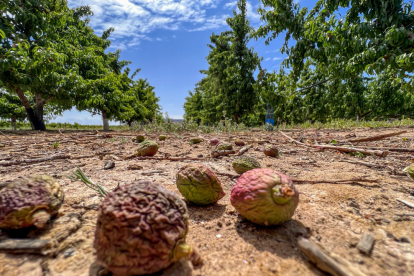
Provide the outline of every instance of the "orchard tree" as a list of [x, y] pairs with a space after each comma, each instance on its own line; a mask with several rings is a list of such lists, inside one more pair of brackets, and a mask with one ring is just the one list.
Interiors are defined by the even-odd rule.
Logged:
[[11, 93], [4, 89], [0, 88], [0, 118], [7, 119], [11, 119], [11, 124], [13, 129], [16, 130], [16, 121], [18, 120], [22, 120], [26, 119], [26, 113], [24, 108], [21, 103], [20, 99], [14, 94]]

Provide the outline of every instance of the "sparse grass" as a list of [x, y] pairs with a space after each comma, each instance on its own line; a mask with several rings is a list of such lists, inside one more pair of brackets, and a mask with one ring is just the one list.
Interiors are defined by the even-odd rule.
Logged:
[[59, 146], [61, 142], [60, 141], [56, 141], [52, 143], [51, 142], [51, 147], [55, 149], [57, 149]]

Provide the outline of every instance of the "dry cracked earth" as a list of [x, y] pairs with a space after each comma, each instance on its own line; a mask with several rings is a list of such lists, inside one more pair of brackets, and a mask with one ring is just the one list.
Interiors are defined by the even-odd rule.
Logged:
[[[87, 188], [82, 182], [70, 180], [67, 176], [79, 166], [90, 179], [110, 190], [119, 185], [138, 179], [150, 179], [158, 182], [176, 193], [175, 176], [179, 167], [190, 162], [202, 162], [211, 167], [218, 174], [226, 194], [217, 204], [204, 207], [188, 205], [191, 225], [187, 241], [198, 249], [206, 263], [200, 269], [193, 269], [187, 261], [181, 261], [158, 275], [301, 275], [326, 275], [309, 261], [298, 246], [298, 239], [307, 238], [337, 260], [341, 260], [361, 275], [414, 275], [414, 210], [396, 199], [414, 202], [414, 182], [402, 173], [403, 169], [414, 161], [414, 150], [406, 152], [391, 151], [386, 157], [352, 155], [336, 150], [312, 148], [297, 145], [278, 133], [251, 132], [227, 135], [197, 134], [167, 134], [167, 141], [159, 141], [160, 149], [156, 156], [163, 160], [142, 160], [133, 156], [138, 146], [132, 140], [135, 134], [124, 132], [111, 132], [103, 133], [67, 130], [60, 133], [56, 131], [39, 132], [31, 131], [3, 132], [8, 138], [0, 135], [0, 182], [23, 176], [39, 174], [50, 174], [61, 184], [65, 193], [65, 202], [58, 216], [49, 222], [43, 231], [29, 229], [16, 233], [0, 232], [0, 276], [39, 276], [43, 275], [64, 276], [112, 275], [96, 264], [93, 243], [98, 207], [102, 199], [96, 192]], [[295, 214], [290, 221], [280, 226], [268, 227], [257, 226], [243, 219], [232, 206], [229, 199], [232, 187], [237, 180], [231, 166], [234, 154], [211, 159], [212, 146], [207, 142], [213, 137], [218, 137], [222, 140], [233, 141], [238, 138], [253, 146], [245, 154], [256, 158], [262, 166], [278, 170], [290, 176], [300, 192], [300, 202]], [[345, 130], [291, 130], [285, 134], [304, 143], [320, 143], [336, 140], [335, 146], [343, 146], [351, 144], [360, 148], [379, 147], [414, 149], [414, 128], [397, 128], [379, 129], [357, 128]], [[375, 241], [371, 252], [363, 255], [356, 246], [364, 233], [371, 235]], [[407, 131], [399, 135], [375, 141], [352, 143], [348, 140], [392, 133], [399, 131]], [[265, 156], [261, 150], [265, 144], [275, 144], [282, 154], [277, 158]], [[203, 143], [192, 145], [188, 143], [189, 138], [199, 135], [205, 139]], [[22, 247], [13, 242], [18, 238], [34, 241]], [[104, 169], [106, 162], [114, 162], [115, 166], [111, 169]], [[337, 180], [351, 180], [343, 183], [325, 183]], [[157, 140], [158, 135], [147, 135], [149, 139]], [[165, 160], [165, 157], [176, 157], [180, 160]], [[61, 142], [56, 148], [51, 145], [57, 141]], [[49, 160], [52, 156], [61, 156], [57, 159]], [[236, 153], [241, 147], [234, 146]], [[203, 160], [189, 160], [196, 157]]]

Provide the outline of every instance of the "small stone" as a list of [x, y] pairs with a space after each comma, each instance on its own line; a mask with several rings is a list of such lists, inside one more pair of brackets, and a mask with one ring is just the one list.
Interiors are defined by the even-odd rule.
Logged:
[[389, 224], [390, 222], [390, 221], [384, 218], [383, 220], [382, 218], [382, 222]]
[[216, 236], [217, 238], [221, 238], [223, 236], [221, 234], [217, 234]]
[[64, 257], [67, 258], [72, 256], [76, 254], [76, 253], [75, 249], [71, 248], [68, 248], [63, 254]]
[[218, 221], [217, 224], [217, 226], [222, 227], [223, 226], [222, 222]]
[[410, 191], [410, 195], [413, 196], [414, 196], [414, 189]]
[[381, 197], [387, 200], [389, 200], [389, 197], [387, 195], [383, 194], [382, 193]]
[[203, 154], [200, 154], [196, 156], [199, 158], [203, 158], [204, 157]]
[[393, 216], [393, 220], [399, 222], [397, 221], [402, 221], [402, 218], [399, 216]]
[[367, 255], [371, 255], [370, 254], [373, 248], [375, 241], [375, 239], [368, 233], [363, 233], [356, 247], [362, 253]]
[[104, 166], [105, 171], [106, 170], [111, 169], [115, 167], [115, 162], [109, 161], [110, 162], [106, 162]]
[[349, 199], [348, 206], [359, 209], [359, 204], [354, 200], [356, 199]]
[[128, 165], [127, 169], [130, 170], [139, 170], [143, 169], [143, 167], [139, 165], [135, 164], [130, 164], [132, 165]]
[[410, 243], [409, 239], [406, 237], [401, 237], [399, 240], [399, 242], [404, 243]]

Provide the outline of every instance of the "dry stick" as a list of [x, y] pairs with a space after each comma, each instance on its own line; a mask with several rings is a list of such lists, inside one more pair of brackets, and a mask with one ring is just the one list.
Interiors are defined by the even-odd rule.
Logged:
[[375, 141], [384, 139], [390, 137], [396, 136], [408, 132], [405, 130], [403, 131], [395, 132], [393, 133], [385, 134], [369, 137], [346, 140], [346, 142], [360, 142]]
[[208, 158], [201, 158], [183, 157], [155, 157], [141, 156], [137, 156], [134, 154], [135, 155], [131, 155], [123, 157], [123, 161], [124, 160], [135, 158], [139, 160], [166, 160], [175, 161], [194, 160], [205, 160]]
[[366, 166], [372, 168], [378, 168], [383, 166], [379, 165], [378, 165], [365, 162], [360, 161], [344, 160], [339, 160], [339, 162], [346, 162], [351, 164], [360, 165]]
[[328, 253], [323, 250], [317, 245], [307, 239], [301, 238], [298, 241], [298, 245], [302, 251], [310, 260], [313, 263], [321, 270], [335, 276], [349, 276], [353, 275], [360, 276], [364, 275], [362, 272], [358, 271], [342, 261], [341, 263], [337, 261], [333, 258]]
[[377, 150], [384, 150], [396, 152], [414, 152], [414, 149], [402, 148], [395, 148], [379, 147], [368, 147], [366, 148]]
[[13, 146], [13, 143], [4, 133], [0, 131], [0, 133], [8, 139]]
[[398, 199], [396, 200], [406, 205], [411, 208], [414, 208], [414, 203], [409, 202], [401, 199]]
[[331, 180], [321, 180], [313, 181], [306, 180], [292, 179], [292, 181], [296, 184], [318, 184], [322, 183], [333, 184], [343, 184], [349, 182], [362, 182], [375, 183], [379, 183], [379, 180], [377, 179], [371, 179], [355, 178], [351, 178], [353, 179], [349, 179]]
[[340, 147], [328, 145], [311, 145], [302, 143], [288, 136], [287, 135], [280, 131], [281, 134], [285, 137], [299, 145], [306, 147], [318, 148], [319, 149], [329, 149], [341, 151], [346, 152], [359, 152], [366, 155], [375, 155], [381, 157], [385, 157], [387, 156], [389, 152], [388, 151], [370, 150], [358, 148], [356, 148]]
[[400, 216], [414, 216], [414, 213], [395, 213], [395, 215]]
[[0, 166], [8, 166], [17, 165], [25, 163], [27, 164], [38, 163], [49, 161], [57, 159], [69, 159], [70, 157], [69, 155], [60, 154], [54, 155], [53, 155], [49, 157], [34, 159], [27, 160], [29, 159], [17, 161], [0, 162]]
[[248, 151], [248, 150], [253, 146], [249, 145], [247, 146], [246, 146], [242, 148], [238, 151], [236, 155], [239, 156]]

